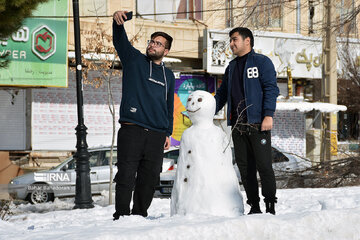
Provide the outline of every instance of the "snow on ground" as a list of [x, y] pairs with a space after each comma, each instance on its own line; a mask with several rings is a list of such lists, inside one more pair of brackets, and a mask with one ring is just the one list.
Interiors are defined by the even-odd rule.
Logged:
[[[39, 205], [23, 204], [14, 209], [15, 214], [7, 221], [0, 221], [0, 240], [31, 239], [99, 239], [103, 240], [112, 239], [179, 239], [183, 240], [190, 239], [243, 239], [250, 240], [255, 239], [294, 240], [298, 239], [305, 240], [313, 239], [320, 240], [360, 240], [360, 186], [328, 189], [279, 189], [278, 193], [277, 216], [268, 214], [248, 215], [233, 218], [227, 217], [217, 217], [206, 215], [170, 216], [170, 199], [163, 199], [155, 198], [149, 210], [149, 217], [131, 216], [123, 217], [116, 221], [111, 220], [114, 209], [114, 205], [107, 206], [108, 199], [104, 196], [93, 197], [95, 204], [94, 209], [72, 209], [74, 205], [74, 198], [62, 199], [57, 199], [53, 202]], [[245, 212], [249, 212], [249, 207], [245, 205]]]

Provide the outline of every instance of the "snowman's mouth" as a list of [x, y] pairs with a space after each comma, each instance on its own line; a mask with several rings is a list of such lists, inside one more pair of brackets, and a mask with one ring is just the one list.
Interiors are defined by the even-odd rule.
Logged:
[[191, 113], [194, 113], [201, 109], [202, 108], [199, 108], [193, 111], [189, 110], [186, 110]]

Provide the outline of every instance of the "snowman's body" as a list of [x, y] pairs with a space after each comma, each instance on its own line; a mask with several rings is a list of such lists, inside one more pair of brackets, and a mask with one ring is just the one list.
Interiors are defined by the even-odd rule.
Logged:
[[[239, 187], [238, 180], [233, 167], [231, 150], [227, 143], [227, 138], [224, 132], [218, 127], [213, 124], [213, 118], [215, 110], [215, 101], [212, 95], [203, 91], [196, 91], [189, 96], [187, 108], [190, 118], [194, 125], [184, 131], [181, 141], [176, 177], [172, 193], [171, 204], [171, 215], [178, 214], [184, 215], [189, 214], [205, 214], [221, 216], [238, 216], [243, 214], [243, 202]], [[201, 98], [200, 102], [197, 100]]]

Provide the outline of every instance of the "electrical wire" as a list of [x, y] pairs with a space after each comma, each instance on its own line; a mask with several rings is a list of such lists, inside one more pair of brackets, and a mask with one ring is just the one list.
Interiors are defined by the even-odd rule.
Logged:
[[[223, 8], [217, 9], [197, 10], [193, 11], [175, 12], [156, 13], [142, 14], [137, 14], [139, 13], [134, 14], [134, 16], [139, 17], [152, 16], [169, 15], [188, 14], [194, 13], [192, 14], [200, 13], [213, 12], [224, 11], [240, 9], [245, 9], [250, 7], [252, 6], [244, 6], [243, 7], [239, 7]], [[31, 16], [28, 18], [73, 18], [73, 16]], [[93, 16], [88, 15], [86, 16], [78, 16], [81, 18], [102, 18], [113, 17], [113, 15], [109, 15]], [[257, 4], [257, 6], [265, 5], [269, 5], [267, 4]], [[291, 1], [293, 0], [289, 0], [289, 2]]]

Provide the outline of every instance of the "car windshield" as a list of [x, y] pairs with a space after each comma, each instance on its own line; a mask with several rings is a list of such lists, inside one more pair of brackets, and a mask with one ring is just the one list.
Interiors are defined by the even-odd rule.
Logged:
[[177, 148], [176, 150], [172, 150], [168, 152], [164, 153], [164, 158], [166, 158], [173, 159], [175, 164], [177, 164], [177, 160], [179, 155], [179, 151]]
[[[95, 151], [90, 151], [89, 154], [89, 163], [90, 167], [99, 166], [103, 165], [104, 163], [105, 162], [100, 162], [100, 152], [104, 151], [102, 150], [97, 150]], [[67, 162], [68, 167], [66, 168], [71, 169], [75, 169], [75, 162], [74, 155], [68, 158], [58, 165], [50, 168], [50, 169], [54, 169], [64, 165], [65, 162]], [[110, 158], [110, 151], [106, 151], [106, 155], [105, 159], [106, 159], [108, 155]], [[114, 159], [116, 159], [116, 152], [115, 150], [114, 153]], [[113, 159], [114, 165], [116, 162], [116, 160], [114, 161]]]
[[[110, 159], [110, 150], [108, 150], [105, 152], [105, 156], [103, 160], [103, 164], [101, 165], [109, 165]], [[115, 150], [114, 149], [113, 154], [112, 164], [115, 165], [117, 161], [117, 151]]]

